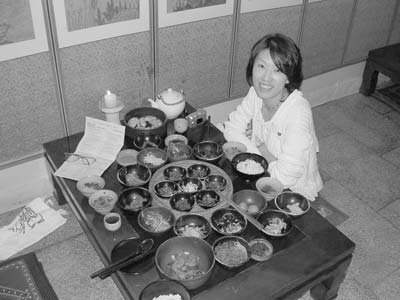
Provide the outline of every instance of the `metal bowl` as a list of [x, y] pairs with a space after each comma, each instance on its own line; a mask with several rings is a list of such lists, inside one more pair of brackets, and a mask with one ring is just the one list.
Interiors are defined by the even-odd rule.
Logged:
[[192, 193], [179, 192], [174, 195], [170, 198], [169, 203], [172, 209], [183, 212], [187, 212], [191, 211], [195, 202], [195, 200]]
[[137, 220], [140, 227], [145, 231], [151, 234], [156, 235], [160, 235], [166, 232], [171, 229], [175, 221], [174, 214], [168, 209], [164, 207], [158, 206], [154, 206], [152, 207], [148, 207], [141, 210], [138, 216]]
[[183, 179], [186, 175], [186, 170], [184, 167], [178, 166], [169, 166], [165, 168], [163, 172], [164, 176], [167, 180], [175, 181], [179, 181]]
[[263, 196], [262, 194], [257, 191], [248, 189], [244, 189], [237, 192], [233, 194], [233, 200], [242, 210], [245, 213], [252, 216], [255, 216], [264, 210], [267, 206], [267, 201]]
[[180, 191], [190, 193], [194, 193], [202, 189], [202, 183], [200, 179], [192, 177], [186, 177], [180, 181], [179, 182]]
[[190, 177], [202, 179], [204, 179], [209, 175], [211, 171], [209, 167], [203, 164], [194, 164], [190, 166], [189, 166], [187, 170], [187, 176]]
[[246, 229], [247, 225], [247, 219], [240, 213], [234, 209], [226, 208], [221, 208], [214, 211], [211, 216], [210, 221], [212, 228], [217, 232], [223, 235], [237, 235], [241, 233]]
[[216, 261], [225, 267], [231, 269], [239, 267], [243, 265], [249, 261], [251, 256], [251, 252], [250, 247], [248, 243], [244, 238], [236, 236], [224, 236], [217, 239], [212, 246], [214, 253]]
[[135, 164], [131, 165], [130, 165], [122, 167], [117, 171], [117, 178], [120, 183], [124, 186], [129, 187], [135, 187], [142, 186], [149, 182], [149, 181], [151, 177], [151, 172], [149, 168], [143, 165]]
[[208, 237], [211, 231], [211, 225], [205, 217], [195, 214], [187, 214], [179, 217], [176, 221], [173, 228], [174, 232], [177, 236], [190, 236], [204, 239]]
[[287, 191], [277, 195], [274, 201], [276, 207], [280, 210], [292, 216], [297, 217], [303, 215], [309, 211], [310, 207], [310, 201], [302, 195], [298, 193]]
[[154, 185], [154, 189], [156, 194], [161, 198], [167, 199], [168, 198], [179, 192], [179, 186], [176, 182], [168, 180], [163, 180], [165, 181], [161, 181]]
[[191, 297], [185, 286], [178, 282], [174, 280], [168, 280], [164, 279], [160, 280], [154, 281], [145, 286], [141, 292], [138, 300], [152, 300], [160, 296], [165, 295], [163, 296], [172, 295], [180, 295], [182, 300], [191, 300]]
[[[156, 252], [155, 259], [157, 269], [161, 277], [164, 278], [175, 280], [183, 284], [189, 290], [195, 289], [203, 285], [210, 277], [215, 264], [215, 259], [213, 250], [207, 242], [199, 238], [178, 236], [168, 239], [159, 246]], [[192, 262], [190, 266], [191, 273], [185, 272], [188, 268], [182, 261], [187, 261], [189, 260]], [[199, 271], [196, 275], [194, 270]], [[179, 272], [173, 271], [178, 270]]]
[[171, 162], [179, 161], [183, 160], [187, 160], [191, 158], [193, 154], [193, 151], [191, 147], [186, 143], [182, 141], [178, 141], [178, 142], [169, 143], [168, 147], [166, 148], [168, 160]]
[[220, 175], [212, 174], [214, 175], [208, 175], [205, 179], [205, 184], [208, 189], [214, 189], [220, 191], [226, 190], [225, 189], [227, 185], [227, 180], [224, 176]]
[[263, 231], [266, 234], [273, 237], [282, 237], [288, 235], [292, 231], [293, 227], [292, 221], [289, 215], [281, 211], [277, 210], [267, 209], [257, 217], [258, 222], [261, 223], [264, 228]]
[[154, 173], [157, 169], [161, 167], [165, 164], [167, 160], [167, 156], [166, 152], [158, 148], [147, 148], [143, 149], [138, 153], [137, 157], [138, 163], [147, 167]]
[[[268, 168], [268, 163], [266, 159], [262, 156], [254, 153], [245, 152], [237, 154], [233, 157], [231, 162], [234, 169], [239, 176], [248, 181], [254, 181], [263, 176]], [[254, 169], [253, 164], [260, 168], [260, 172], [255, 172], [255, 167]], [[246, 173], [241, 167], [244, 166], [249, 168]], [[252, 165], [246, 164], [246, 162], [251, 164]], [[237, 169], [239, 164], [239, 170]]]
[[162, 141], [162, 140], [159, 136], [154, 133], [141, 133], [137, 135], [133, 141], [133, 145], [139, 150], [152, 147], [157, 148], [159, 147]]
[[204, 141], [197, 143], [193, 148], [193, 152], [195, 157], [199, 160], [211, 163], [215, 163], [222, 157], [223, 153], [223, 151], [221, 145], [213, 141]]
[[204, 209], [209, 209], [216, 206], [220, 201], [220, 196], [213, 190], [202, 190], [195, 193], [194, 196], [196, 200], [197, 205]]
[[[126, 126], [125, 131], [125, 135], [129, 137], [133, 140], [140, 134], [153, 133], [157, 135], [161, 138], [165, 138], [167, 131], [167, 119], [166, 115], [162, 110], [152, 107], [138, 107], [140, 108], [135, 108], [129, 111], [124, 115], [122, 124]], [[146, 129], [134, 128], [129, 125], [132, 118], [142, 118], [148, 116], [153, 116], [161, 121], [161, 125], [158, 127], [150, 129]]]
[[123, 190], [118, 197], [118, 205], [125, 213], [133, 215], [139, 213], [143, 209], [151, 205], [152, 201], [152, 196], [150, 192], [146, 189], [141, 187], [134, 187], [128, 188]]

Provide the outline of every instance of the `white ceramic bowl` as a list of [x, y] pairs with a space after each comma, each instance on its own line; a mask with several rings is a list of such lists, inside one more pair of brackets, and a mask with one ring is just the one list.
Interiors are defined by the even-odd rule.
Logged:
[[226, 142], [226, 143], [222, 145], [222, 148], [226, 158], [229, 160], [233, 160], [231, 159], [237, 154], [248, 151], [247, 150], [247, 147], [242, 143], [238, 142], [234, 142], [233, 141], [229, 142]]
[[110, 190], [103, 189], [95, 192], [89, 198], [89, 205], [97, 212], [101, 214], [105, 215], [111, 212], [113, 209], [118, 199], [117, 195], [114, 191]]
[[267, 201], [272, 200], [283, 191], [283, 187], [282, 183], [278, 180], [274, 178], [268, 177], [260, 177], [256, 182], [256, 187], [258, 191], [262, 194]]
[[97, 175], [89, 175], [91, 176], [86, 176], [80, 179], [77, 183], [77, 188], [84, 196], [88, 198], [94, 193], [99, 190], [103, 189], [105, 185], [105, 180], [101, 177]]

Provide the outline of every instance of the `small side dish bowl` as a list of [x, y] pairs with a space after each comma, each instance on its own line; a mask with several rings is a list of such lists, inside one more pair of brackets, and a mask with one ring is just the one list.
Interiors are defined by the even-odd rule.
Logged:
[[226, 143], [222, 145], [222, 148], [226, 158], [230, 161], [231, 161], [234, 156], [240, 153], [246, 152], [247, 150], [247, 148], [243, 143], [231, 141], [230, 142], [226, 142]]
[[175, 194], [179, 192], [179, 186], [176, 182], [168, 180], [164, 180], [159, 182], [154, 185], [155, 194], [161, 198], [167, 199], [171, 197]]
[[223, 153], [223, 151], [221, 145], [216, 142], [212, 141], [204, 141], [197, 143], [193, 148], [193, 152], [195, 157], [199, 160], [211, 163], [215, 163], [222, 157]]
[[118, 165], [122, 167], [125, 166], [138, 163], [137, 162], [137, 157], [138, 151], [137, 151], [133, 149], [124, 149], [119, 152], [116, 158], [116, 161]]
[[245, 152], [237, 154], [233, 157], [231, 162], [234, 169], [239, 176], [248, 181], [254, 181], [263, 176], [268, 168], [268, 163], [266, 159], [262, 156], [254, 153]]
[[206, 218], [200, 215], [194, 214], [187, 214], [179, 217], [176, 221], [173, 228], [174, 232], [177, 236], [189, 236], [204, 239], [208, 237], [212, 229], [210, 224]]
[[142, 186], [149, 182], [149, 181], [151, 177], [151, 172], [149, 168], [143, 165], [135, 164], [131, 165], [130, 165], [123, 167], [121, 167], [117, 172], [117, 179], [123, 186], [128, 187], [135, 187]]
[[220, 201], [220, 196], [213, 190], [202, 190], [195, 193], [194, 196], [196, 200], [197, 205], [204, 209], [209, 209], [216, 206]]
[[140, 151], [139, 152], [137, 156], [138, 163], [147, 167], [153, 172], [164, 165], [165, 164], [167, 160], [167, 156], [166, 152], [158, 148], [151, 147], [153, 148], [146, 148]]
[[167, 208], [160, 206], [151, 206], [153, 207], [148, 207], [141, 210], [138, 216], [137, 220], [140, 227], [145, 231], [153, 235], [160, 235], [166, 232], [171, 229], [175, 221], [174, 214]]
[[178, 166], [168, 166], [164, 169], [163, 173], [164, 177], [168, 180], [175, 181], [179, 181], [183, 179], [186, 175], [186, 170], [184, 167]]
[[277, 195], [281, 193], [284, 187], [280, 181], [274, 178], [268, 177], [260, 177], [256, 182], [256, 188], [264, 197], [268, 201], [274, 199]]
[[142, 133], [137, 135], [133, 141], [133, 146], [140, 150], [141, 150], [145, 148], [152, 148], [150, 147], [158, 148], [162, 142], [161, 138], [157, 135], [153, 133]]
[[138, 213], [143, 209], [151, 205], [152, 203], [152, 196], [150, 192], [146, 189], [141, 187], [134, 187], [128, 188], [123, 190], [118, 197], [118, 205], [125, 213], [129, 214], [134, 215]]
[[267, 202], [263, 195], [257, 191], [248, 189], [244, 189], [234, 193], [233, 197], [233, 201], [240, 207], [243, 212], [249, 215], [254, 216], [255, 216], [261, 212], [266, 208], [268, 203]]
[[168, 159], [170, 162], [174, 162], [183, 160], [187, 160], [191, 158], [193, 154], [193, 151], [191, 147], [186, 143], [182, 141], [179, 141], [171, 143], [171, 141], [166, 149]]
[[187, 176], [190, 177], [195, 178], [204, 179], [209, 175], [211, 171], [209, 167], [203, 164], [192, 164], [194, 165], [190, 165], [187, 170]]
[[292, 221], [289, 215], [279, 210], [267, 209], [257, 217], [258, 222], [262, 225], [264, 229], [262, 231], [269, 236], [274, 237], [282, 237], [288, 235], [292, 231], [293, 227]]
[[210, 221], [212, 228], [218, 233], [224, 235], [237, 235], [241, 233], [246, 229], [247, 225], [247, 219], [240, 213], [234, 209], [226, 208], [221, 208], [214, 211], [211, 216]]
[[260, 261], [264, 261], [269, 259], [273, 253], [273, 247], [271, 243], [267, 240], [262, 238], [258, 238], [254, 239], [249, 242], [251, 253], [251, 257], [253, 260]]
[[190, 193], [194, 193], [201, 190], [202, 188], [202, 183], [200, 179], [192, 177], [186, 177], [180, 181], [179, 182], [180, 191]]
[[[164, 278], [175, 280], [183, 284], [189, 290], [195, 289], [203, 285], [210, 277], [215, 264], [215, 257], [212, 247], [205, 241], [199, 238], [178, 236], [169, 239], [163, 242], [158, 248], [155, 255], [155, 259], [156, 267], [161, 277]], [[187, 265], [189, 261], [191, 265]]]
[[171, 208], [178, 211], [183, 212], [187, 212], [191, 211], [194, 205], [195, 201], [195, 200], [192, 193], [191, 193], [180, 192], [175, 194], [170, 198], [169, 203]]
[[310, 208], [310, 201], [302, 195], [298, 193], [287, 191], [285, 191], [276, 196], [274, 202], [276, 207], [280, 210], [294, 217], [297, 217], [306, 214]]
[[90, 196], [88, 200], [90, 206], [97, 212], [103, 215], [110, 213], [113, 209], [118, 199], [118, 198], [117, 194], [113, 191], [111, 190], [103, 189], [97, 191]]
[[105, 181], [101, 176], [95, 175], [90, 175], [82, 178], [78, 181], [76, 186], [78, 190], [82, 193], [82, 195], [88, 198], [94, 193], [99, 190], [103, 189], [105, 185]]
[[208, 175], [205, 179], [205, 184], [208, 189], [211, 189], [221, 191], [225, 190], [225, 189], [227, 185], [227, 180], [224, 176], [220, 175], [212, 174], [214, 175]]
[[138, 300], [160, 300], [165, 299], [170, 295], [174, 295], [172, 296], [179, 295], [182, 300], [191, 300], [191, 296], [185, 286], [178, 282], [174, 280], [168, 280], [165, 279], [161, 280], [154, 281], [145, 286], [141, 292]]
[[168, 136], [165, 138], [165, 146], [168, 147], [171, 142], [182, 142], [186, 144], [188, 144], [188, 139], [183, 135], [177, 134], [173, 134]]
[[250, 247], [248, 243], [244, 238], [236, 236], [226, 236], [218, 238], [213, 245], [213, 249], [216, 261], [225, 267], [231, 269], [239, 267], [243, 265], [249, 261], [251, 256], [251, 252]]

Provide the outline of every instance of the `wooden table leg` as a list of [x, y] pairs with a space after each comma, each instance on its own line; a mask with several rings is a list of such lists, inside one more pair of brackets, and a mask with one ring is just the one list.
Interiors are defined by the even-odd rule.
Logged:
[[374, 92], [376, 88], [378, 77], [379, 72], [375, 69], [375, 64], [367, 59], [364, 70], [363, 74], [362, 83], [359, 91], [360, 91], [361, 94], [368, 96]]
[[320, 283], [311, 289], [310, 292], [311, 297], [315, 300], [331, 300], [336, 298], [339, 290], [340, 285], [343, 281], [346, 275], [346, 272], [351, 262], [351, 258], [350, 258], [340, 264], [329, 276]]

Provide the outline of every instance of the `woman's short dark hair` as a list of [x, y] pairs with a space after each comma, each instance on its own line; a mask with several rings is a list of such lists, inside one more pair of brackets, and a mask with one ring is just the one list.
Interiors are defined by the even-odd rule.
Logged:
[[290, 93], [296, 89], [299, 89], [303, 81], [302, 66], [302, 57], [299, 49], [295, 42], [290, 38], [282, 34], [276, 33], [274, 34], [268, 34], [255, 43], [251, 50], [251, 52], [246, 71], [246, 78], [249, 85], [252, 86], [252, 75], [254, 62], [258, 54], [265, 49], [269, 49], [271, 57], [278, 69], [287, 76], [289, 83], [285, 86]]

